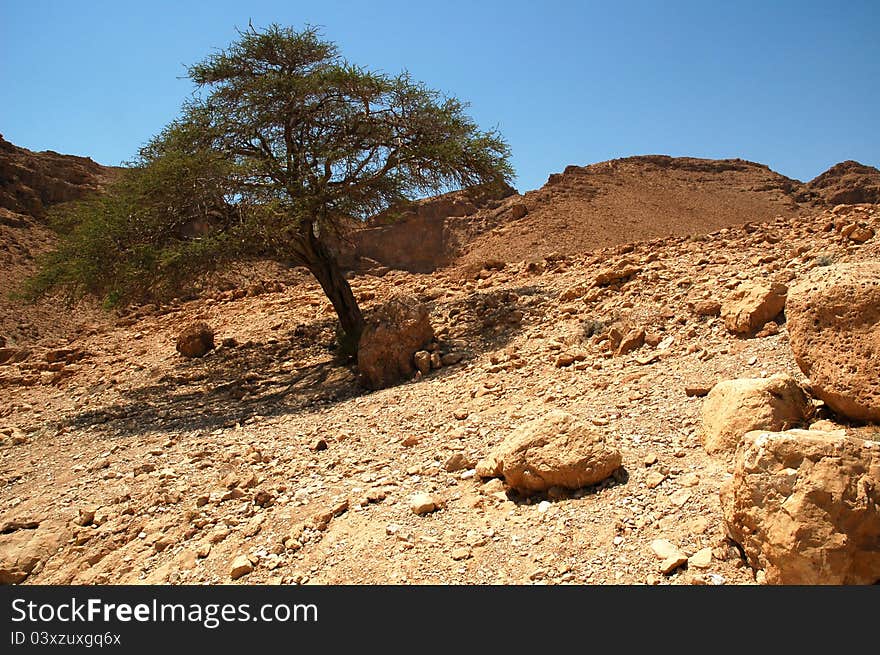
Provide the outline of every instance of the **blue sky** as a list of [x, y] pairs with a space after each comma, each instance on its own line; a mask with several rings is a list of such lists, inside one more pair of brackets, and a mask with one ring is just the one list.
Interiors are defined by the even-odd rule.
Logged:
[[184, 68], [235, 39], [235, 28], [253, 24], [319, 25], [352, 62], [390, 73], [408, 69], [416, 79], [471, 103], [470, 112], [484, 128], [498, 127], [511, 145], [520, 191], [536, 188], [565, 166], [639, 154], [709, 157], [740, 157], [764, 163], [785, 175], [806, 181], [844, 158], [880, 167], [880, 4], [877, 0], [822, 2], [602, 1], [373, 2], [251, 0], [198, 2], [0, 0], [0, 134], [20, 146], [89, 156], [106, 165], [130, 159], [141, 145], [174, 117], [192, 88]]

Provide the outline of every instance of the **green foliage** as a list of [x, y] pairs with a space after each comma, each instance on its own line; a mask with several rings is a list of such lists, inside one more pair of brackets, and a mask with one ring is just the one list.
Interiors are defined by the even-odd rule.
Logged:
[[187, 69], [199, 92], [183, 106], [181, 115], [141, 149], [137, 158], [105, 195], [58, 209], [51, 217], [62, 238], [59, 248], [44, 259], [39, 273], [26, 289], [31, 298], [59, 287], [73, 294], [100, 293], [110, 302], [172, 294], [195, 276], [235, 259], [270, 258], [291, 264], [313, 266], [315, 261], [314, 238], [342, 231], [393, 204], [423, 195], [470, 185], [508, 182], [512, 176], [508, 147], [496, 131], [483, 132], [464, 112], [465, 105], [411, 80], [407, 73], [393, 76], [360, 68], [342, 59], [335, 45], [322, 39], [314, 28], [298, 31], [273, 25], [264, 30], [248, 29], [230, 47]]

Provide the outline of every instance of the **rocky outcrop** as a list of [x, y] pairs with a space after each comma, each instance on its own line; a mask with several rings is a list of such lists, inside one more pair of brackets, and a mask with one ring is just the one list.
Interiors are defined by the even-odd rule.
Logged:
[[785, 432], [752, 432], [746, 435], [737, 450], [733, 476], [721, 489], [725, 525], [730, 538], [741, 546], [751, 567], [757, 572], [758, 579], [770, 584], [806, 585], [827, 584], [875, 584], [880, 579], [880, 443], [849, 437], [842, 431], [832, 432], [794, 430]]
[[416, 299], [405, 295], [397, 295], [374, 312], [360, 338], [358, 350], [358, 365], [362, 385], [373, 390], [394, 385], [413, 376], [416, 370], [414, 360], [415, 353], [422, 350], [432, 341], [434, 334], [427, 307]]
[[780, 374], [764, 379], [737, 379], [720, 382], [711, 389], [702, 407], [703, 441], [706, 450], [711, 454], [735, 451], [740, 440], [746, 433], [755, 430], [783, 430], [800, 426], [811, 414], [812, 406], [802, 387], [790, 376]]
[[503, 477], [507, 485], [521, 492], [541, 492], [553, 487], [575, 489], [595, 484], [610, 476], [621, 464], [621, 454], [611, 443], [606, 434], [577, 420], [571, 415], [561, 411], [554, 411], [541, 418], [533, 420], [519, 427], [497, 448], [477, 465], [477, 474], [482, 477]]
[[178, 336], [176, 342], [176, 348], [179, 353], [185, 357], [190, 358], [196, 358], [201, 357], [214, 348], [214, 334], [213, 330], [207, 323], [201, 322], [197, 322], [186, 327]]
[[6, 141], [0, 135], [0, 207], [25, 216], [41, 217], [48, 206], [62, 202], [79, 199], [102, 188], [114, 171], [101, 165], [88, 158], [59, 154], [53, 151], [35, 152], [16, 146]]
[[720, 310], [720, 314], [725, 323], [726, 328], [732, 333], [743, 335], [751, 334], [757, 331], [770, 321], [778, 316], [785, 306], [787, 289], [784, 285], [776, 283], [752, 282], [744, 282], [724, 300]]
[[804, 185], [803, 194], [805, 198], [821, 204], [829, 205], [867, 203], [880, 203], [880, 170], [852, 160], [848, 160], [837, 164]]
[[461, 235], [471, 230], [470, 219], [481, 210], [492, 211], [506, 211], [504, 219], [515, 220], [527, 211], [522, 204], [508, 203], [502, 206], [502, 201], [516, 193], [515, 189], [506, 185], [496, 186], [487, 185], [473, 187], [395, 206], [371, 218], [368, 224], [353, 230], [347, 241], [333, 244], [343, 267], [358, 270], [374, 268], [376, 264], [386, 267], [414, 272], [427, 273], [449, 264], [459, 253]]
[[811, 382], [814, 395], [823, 400], [837, 413], [857, 421], [880, 422], [880, 261], [822, 267], [814, 270], [791, 289], [787, 310], [791, 347], [798, 365]]

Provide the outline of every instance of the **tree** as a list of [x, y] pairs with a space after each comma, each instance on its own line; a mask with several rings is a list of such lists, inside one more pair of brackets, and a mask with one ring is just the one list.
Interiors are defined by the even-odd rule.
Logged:
[[364, 325], [363, 315], [328, 245], [328, 238], [403, 200], [464, 186], [507, 183], [512, 176], [508, 147], [496, 130], [484, 132], [464, 112], [465, 104], [413, 81], [407, 73], [392, 76], [358, 67], [344, 60], [333, 43], [323, 40], [315, 28], [299, 31], [274, 25], [260, 31], [250, 26], [231, 45], [187, 69], [198, 90], [176, 119], [139, 151], [139, 157], [104, 196], [65, 208], [55, 219], [69, 230], [59, 249], [48, 258], [31, 288], [34, 294], [59, 286], [78, 294], [84, 291], [103, 293], [113, 300], [159, 291], [232, 259], [269, 258], [294, 266], [304, 266], [315, 276], [337, 313], [348, 351], [354, 352]]

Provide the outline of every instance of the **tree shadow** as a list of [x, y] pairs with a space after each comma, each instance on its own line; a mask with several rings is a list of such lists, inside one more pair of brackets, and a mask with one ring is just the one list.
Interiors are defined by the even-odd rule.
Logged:
[[200, 359], [180, 360], [171, 371], [151, 384], [122, 392], [122, 399], [113, 405], [81, 412], [64, 422], [75, 429], [107, 423], [110, 432], [120, 435], [144, 434], [154, 432], [202, 431], [235, 426], [257, 416], [272, 417], [320, 408], [366, 393], [357, 383], [354, 367], [340, 362], [329, 347], [334, 335], [334, 321], [320, 321], [297, 327], [287, 335], [262, 342], [252, 341], [232, 347], [222, 346]]
[[[79, 429], [100, 425], [112, 436], [127, 436], [163, 432], [191, 432], [233, 427], [255, 417], [274, 417], [318, 410], [371, 392], [358, 384], [356, 366], [334, 356], [336, 319], [326, 319], [299, 325], [288, 333], [262, 342], [251, 341], [235, 346], [221, 346], [199, 359], [181, 359], [171, 371], [149, 384], [121, 392], [123, 398], [109, 406], [82, 411], [61, 421], [63, 425]], [[467, 341], [468, 347], [461, 349], [464, 363], [486, 351], [503, 347], [520, 331], [529, 309], [519, 300], [542, 292], [536, 288], [524, 287], [518, 289], [477, 292], [451, 302], [428, 302], [434, 323], [449, 321], [455, 323], [457, 339]], [[452, 374], [455, 369], [451, 367], [436, 372]]]

